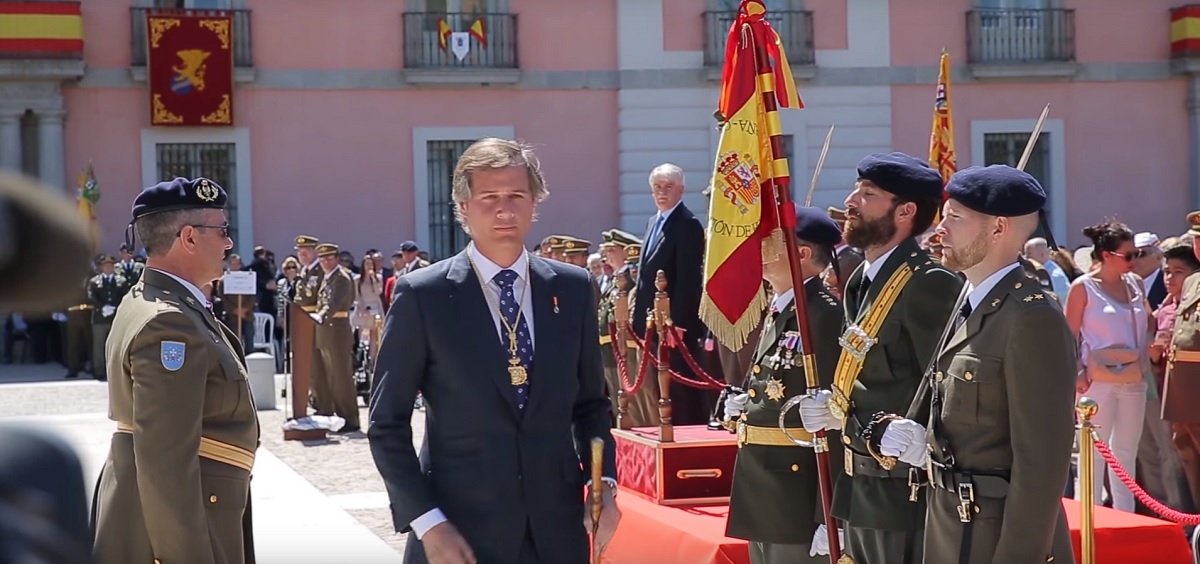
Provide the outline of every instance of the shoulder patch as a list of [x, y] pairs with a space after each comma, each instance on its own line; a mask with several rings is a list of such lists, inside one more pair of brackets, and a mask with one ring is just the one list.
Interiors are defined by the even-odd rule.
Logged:
[[186, 353], [186, 344], [182, 342], [172, 341], [162, 341], [160, 345], [160, 358], [163, 366], [166, 370], [174, 372], [180, 369], [184, 365]]

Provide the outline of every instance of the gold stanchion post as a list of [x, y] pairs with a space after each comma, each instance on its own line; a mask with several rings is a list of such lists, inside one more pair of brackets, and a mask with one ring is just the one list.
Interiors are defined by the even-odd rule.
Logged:
[[1092, 420], [1099, 408], [1096, 401], [1088, 397], [1083, 397], [1077, 402], [1076, 409], [1079, 419], [1077, 427], [1079, 431], [1078, 441], [1079, 445], [1078, 469], [1080, 486], [1076, 496], [1081, 505], [1081, 557], [1080, 564], [1095, 564], [1094, 507], [1093, 489], [1094, 485], [1094, 445], [1095, 433]]
[[[670, 354], [667, 337], [669, 331], [673, 329], [670, 317], [670, 301], [667, 291], [667, 283], [664, 271], [660, 270], [656, 273], [655, 283], [657, 291], [655, 295], [654, 308], [651, 314], [651, 320], [657, 329], [659, 342], [657, 346], [658, 378], [660, 393], [658, 405], [660, 418], [659, 433], [660, 442], [673, 442], [672, 403], [670, 396], [671, 379], [670, 372]], [[644, 351], [643, 354], [656, 354], [655, 351]]]
[[[629, 340], [630, 305], [629, 300], [629, 279], [623, 275], [617, 275], [615, 281], [618, 290], [612, 306], [614, 310], [615, 325], [617, 329], [616, 334], [611, 335], [615, 355], [624, 353], [626, 349], [625, 343]], [[623, 377], [618, 373], [618, 388], [617, 392], [618, 404], [618, 415], [617, 420], [619, 429], [628, 429], [632, 427], [628, 412], [631, 397], [624, 391]], [[626, 376], [632, 380], [636, 380], [636, 374], [627, 374], [631, 370], [637, 371], [639, 367], [631, 367], [626, 363]]]

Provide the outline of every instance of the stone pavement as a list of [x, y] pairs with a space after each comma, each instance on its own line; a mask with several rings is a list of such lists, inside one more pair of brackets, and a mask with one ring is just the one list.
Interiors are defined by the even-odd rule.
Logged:
[[[280, 426], [286, 418], [282, 410], [259, 411], [263, 439], [256, 458], [252, 491], [254, 505], [255, 539], [260, 564], [283, 562], [300, 564], [400, 562], [405, 538], [393, 532], [386, 492], [374, 465], [364, 433], [330, 437], [324, 441], [283, 441]], [[85, 377], [78, 380], [62, 380], [65, 370], [58, 366], [0, 365], [0, 422], [18, 422], [46, 426], [63, 434], [77, 449], [83, 460], [89, 489], [106, 457], [113, 424], [107, 418], [107, 385]], [[419, 442], [424, 432], [424, 414], [414, 415], [414, 441]], [[281, 398], [276, 404], [282, 409], [287, 402]], [[367, 414], [365, 407], [360, 414], [365, 424]], [[276, 378], [278, 388], [282, 389], [282, 377]]]

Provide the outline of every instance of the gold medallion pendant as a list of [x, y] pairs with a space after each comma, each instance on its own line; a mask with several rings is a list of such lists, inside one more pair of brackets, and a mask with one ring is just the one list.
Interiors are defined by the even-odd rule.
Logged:
[[509, 363], [508, 371], [510, 378], [510, 384], [514, 386], [518, 386], [526, 384], [528, 380], [526, 368], [520, 365], [520, 360], [516, 358], [510, 358]]
[[781, 381], [771, 377], [767, 382], [764, 390], [769, 400], [779, 401], [784, 399], [785, 395], [785, 386]]

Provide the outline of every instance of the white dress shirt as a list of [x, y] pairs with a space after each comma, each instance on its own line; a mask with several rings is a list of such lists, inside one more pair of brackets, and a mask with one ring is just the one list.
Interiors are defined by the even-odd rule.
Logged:
[[974, 311], [988, 294], [1008, 273], [1021, 266], [1015, 262], [1000, 269], [982, 281], [979, 286], [975, 287], [968, 282], [968, 302], [971, 306], [971, 310]]
[[874, 261], [869, 261], [864, 258], [864, 276], [872, 282], [874, 282], [881, 270], [888, 257], [895, 251], [897, 247], [893, 247], [881, 255]]

